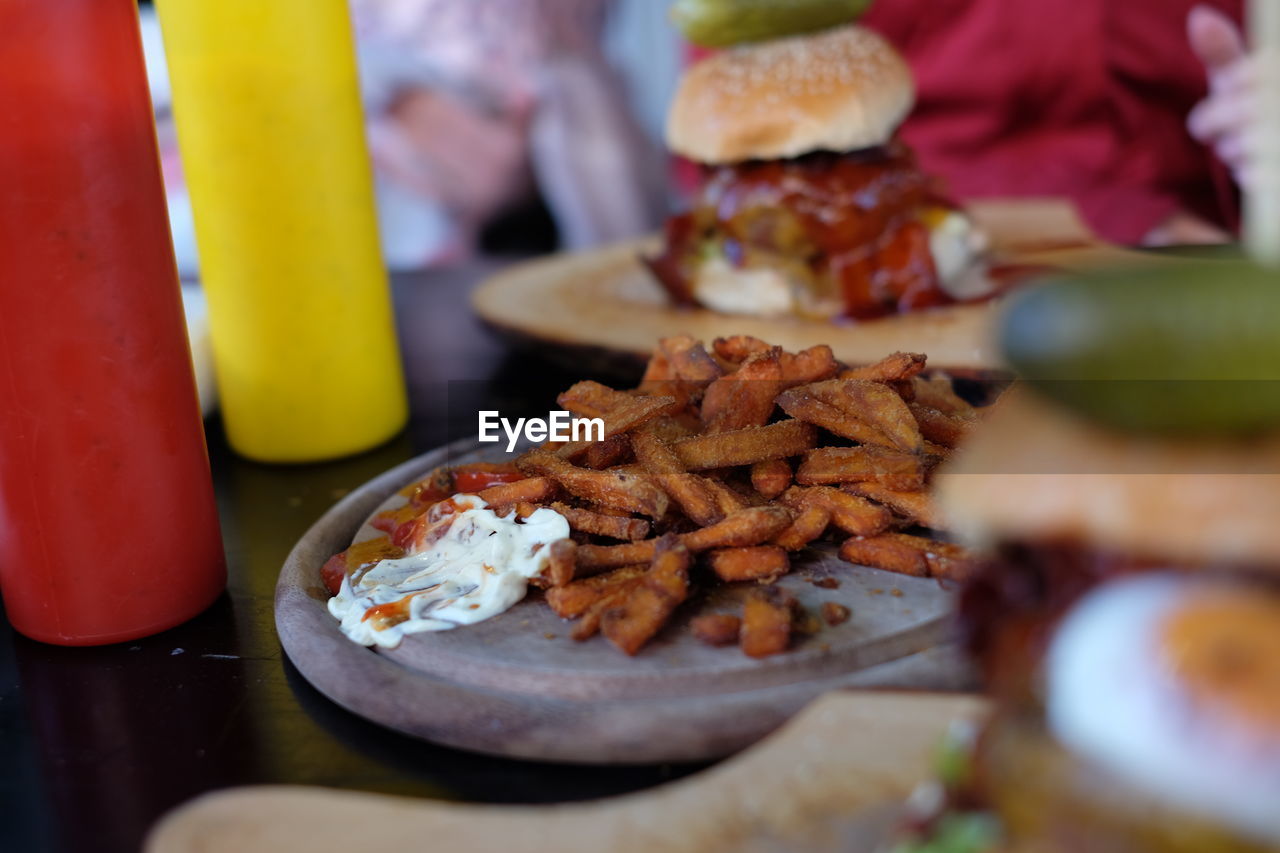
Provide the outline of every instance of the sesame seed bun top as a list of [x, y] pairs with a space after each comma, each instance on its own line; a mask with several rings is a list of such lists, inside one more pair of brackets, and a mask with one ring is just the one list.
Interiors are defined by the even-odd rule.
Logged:
[[819, 150], [845, 152], [881, 145], [888, 141], [914, 104], [914, 90], [910, 70], [900, 55], [881, 36], [865, 28], [849, 25], [817, 33], [740, 46], [711, 56], [690, 68], [681, 82], [669, 112], [666, 129], [667, 145], [675, 152], [696, 161], [718, 165], [746, 160], [788, 158]]

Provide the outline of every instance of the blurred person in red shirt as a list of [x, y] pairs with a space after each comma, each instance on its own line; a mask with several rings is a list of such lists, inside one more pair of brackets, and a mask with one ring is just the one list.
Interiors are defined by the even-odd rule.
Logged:
[[1125, 244], [1222, 242], [1235, 227], [1239, 200], [1228, 170], [1187, 128], [1187, 115], [1208, 93], [1206, 71], [1218, 73], [1235, 58], [1221, 43], [1239, 28], [1243, 0], [1218, 0], [1198, 5], [1192, 0], [884, 0], [873, 5], [863, 23], [883, 33], [905, 54], [916, 76], [919, 101], [901, 132], [928, 170], [943, 177], [957, 199], [991, 196], [1060, 196], [1072, 199], [1088, 223], [1105, 239]]

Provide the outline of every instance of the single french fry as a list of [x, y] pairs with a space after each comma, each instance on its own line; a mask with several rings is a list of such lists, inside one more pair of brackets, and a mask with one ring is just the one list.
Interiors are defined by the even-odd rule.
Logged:
[[677, 441], [699, 433], [702, 427], [701, 421], [696, 414], [690, 411], [685, 411], [672, 415], [660, 416], [641, 427], [637, 432], [650, 433], [669, 445]]
[[839, 374], [841, 379], [858, 379], [886, 383], [909, 379], [916, 376], [925, 369], [927, 358], [924, 354], [897, 352], [875, 363], [845, 370]]
[[872, 445], [849, 448], [826, 448], [811, 452], [801, 466], [806, 476], [797, 475], [797, 483], [820, 484], [836, 482], [876, 482], [898, 490], [920, 489], [924, 487], [926, 466], [921, 456]]
[[[610, 517], [617, 517], [629, 519], [632, 518], [632, 514], [624, 510], [600, 505], [597, 504], [589, 509], [599, 515]], [[637, 472], [636, 476], [644, 476], [644, 472]]]
[[682, 382], [700, 384], [704, 386], [719, 378], [723, 373], [721, 368], [706, 350], [702, 343], [687, 335], [679, 335], [662, 339], [659, 344], [665, 353], [675, 375]]
[[737, 335], [725, 338], [718, 338], [713, 341], [712, 347], [715, 354], [725, 361], [735, 364], [739, 364], [747, 359], [751, 354], [769, 349], [770, 345], [760, 339], [747, 335]]
[[846, 492], [875, 501], [888, 507], [897, 514], [916, 524], [939, 530], [946, 530], [946, 524], [941, 512], [929, 493], [925, 491], [905, 491], [895, 490], [878, 483], [863, 482], [861, 483], [848, 483], [841, 487]]
[[676, 398], [682, 408], [698, 398], [707, 385], [722, 374], [721, 366], [706, 352], [701, 343], [686, 334], [661, 339], [649, 363], [639, 388], [642, 393], [667, 395]]
[[704, 526], [721, 520], [725, 514], [718, 506], [714, 495], [701, 478], [686, 472], [676, 454], [653, 433], [640, 432], [636, 434], [633, 443], [637, 460], [666, 494], [696, 523]]
[[700, 525], [710, 525], [722, 520], [727, 514], [718, 501], [716, 493], [710, 488], [706, 479], [690, 473], [668, 473], [654, 476], [654, 480], [691, 520]]
[[[793, 517], [791, 510], [782, 506], [768, 505], [743, 509], [715, 524], [681, 535], [679, 539], [690, 551], [696, 553], [719, 547], [743, 547], [765, 543], [789, 526]], [[577, 550], [577, 575], [583, 577], [609, 569], [652, 560], [654, 555], [655, 538], [638, 542], [615, 545], [580, 545]]]
[[631, 456], [631, 439], [628, 433], [620, 433], [602, 441], [593, 443], [582, 454], [581, 458], [584, 466], [591, 469], [600, 470], [620, 464]]
[[929, 406], [913, 402], [910, 406], [910, 411], [916, 420], [921, 434], [931, 442], [954, 449], [962, 442], [975, 421], [974, 417], [942, 412]]
[[874, 481], [896, 490], [914, 490], [923, 488], [925, 471], [923, 461], [918, 455], [905, 453], [875, 446], [820, 448], [808, 452], [794, 475], [796, 483], [807, 485]]
[[[612, 473], [628, 477], [639, 478], [646, 478], [649, 476], [647, 471], [637, 463], [631, 462], [613, 466], [605, 470]], [[615, 511], [623, 511], [621, 510], [612, 510]]]
[[719, 378], [707, 387], [701, 406], [701, 415], [707, 433], [718, 433], [767, 424], [775, 408], [775, 398], [783, 386], [781, 359], [782, 348], [773, 347], [750, 355], [735, 372]]
[[781, 359], [784, 387], [791, 387], [825, 380], [836, 376], [840, 369], [840, 364], [836, 360], [830, 347], [826, 345], [817, 345], [794, 354], [782, 352]]
[[909, 403], [915, 401], [915, 386], [912, 380], [900, 380], [886, 383], [884, 384], [893, 389], [904, 402]]
[[665, 382], [675, 378], [674, 371], [660, 345], [655, 347], [648, 361], [639, 386], [641, 388], [651, 388], [657, 383]]
[[626, 516], [604, 514], [558, 502], [554, 502], [548, 507], [563, 516], [568, 522], [571, 529], [583, 533], [614, 539], [628, 541], [637, 541], [643, 539], [649, 534], [650, 525], [647, 521]]
[[505, 506], [520, 502], [539, 503], [551, 499], [557, 492], [556, 482], [546, 477], [532, 477], [515, 482], [499, 484], [482, 490], [476, 494], [490, 506]]
[[753, 658], [760, 658], [783, 652], [789, 645], [794, 616], [795, 600], [787, 593], [775, 586], [754, 590], [745, 602], [740, 637], [740, 645], [744, 653]]
[[694, 618], [690, 625], [693, 634], [699, 641], [714, 646], [726, 646], [736, 644], [738, 640], [742, 621], [737, 615], [724, 613], [707, 613]]
[[594, 418], [603, 416], [633, 399], [633, 395], [613, 389], [594, 381], [587, 380], [576, 383], [557, 397], [557, 402], [560, 408], [582, 417]]
[[608, 640], [625, 653], [633, 656], [654, 637], [688, 595], [688, 570], [691, 560], [690, 551], [672, 533], [656, 541], [655, 554], [652, 564], [639, 583], [619, 606], [604, 612], [599, 629]]
[[577, 543], [571, 539], [562, 539], [551, 543], [548, 547], [549, 555], [547, 564], [539, 574], [536, 579], [540, 584], [551, 587], [562, 587], [573, 581], [576, 573], [576, 555]]
[[489, 509], [496, 515], [504, 517], [513, 513], [519, 518], [527, 518], [542, 507], [538, 504], [526, 502], [518, 502], [514, 504], [496, 505], [490, 505]]
[[577, 577], [584, 578], [607, 570], [653, 560], [655, 539], [648, 539], [640, 541], [616, 545], [606, 545], [584, 544], [577, 548]]
[[912, 576], [921, 577], [929, 577], [929, 567], [922, 550], [908, 543], [903, 543], [885, 535], [879, 535], [868, 537], [852, 537], [842, 544], [839, 552], [841, 558], [849, 562]]
[[572, 629], [570, 635], [573, 640], [580, 642], [589, 639], [598, 633], [605, 613], [614, 608], [623, 605], [627, 599], [641, 582], [642, 578], [636, 578], [628, 582], [618, 585], [601, 595], [601, 597], [587, 607]]
[[622, 567], [608, 573], [574, 581], [568, 584], [551, 588], [546, 591], [546, 601], [553, 611], [562, 618], [570, 619], [579, 617], [592, 605], [616, 589], [642, 577], [649, 567], [645, 564]]
[[757, 504], [749, 502], [748, 497], [713, 477], [701, 477], [700, 482], [712, 495], [719, 510], [723, 516], [728, 516], [738, 511]]
[[911, 410], [896, 391], [882, 383], [857, 379], [840, 379], [805, 386], [816, 391], [820, 398], [867, 424], [889, 438], [893, 445], [901, 450], [914, 453], [921, 452], [923, 445], [923, 437]]
[[790, 567], [789, 558], [785, 550], [777, 546], [754, 546], [747, 547], [716, 549], [709, 552], [708, 562], [713, 572], [722, 580], [729, 582], [774, 579], [788, 572]]
[[632, 443], [637, 463], [650, 475], [687, 473], [685, 468], [673, 450], [653, 432], [641, 431], [634, 436]]
[[772, 500], [785, 491], [792, 483], [793, 477], [791, 465], [786, 458], [778, 458], [755, 463], [751, 469], [751, 480], [753, 488], [762, 496], [767, 499]]
[[[667, 396], [642, 396], [628, 397], [628, 401], [605, 413], [601, 418], [603, 422], [603, 439], [608, 439], [620, 433], [624, 433], [659, 416], [673, 413], [681, 406], [675, 397]], [[562, 459], [570, 459], [585, 451], [597, 442], [584, 439], [562, 443], [554, 452]]]
[[[966, 580], [975, 570], [980, 559], [969, 549], [961, 545], [916, 537], [911, 537], [929, 544], [924, 545], [926, 557], [932, 577], [951, 580]], [[900, 537], [907, 536], [907, 534], [893, 534]]]
[[862, 444], [895, 447], [894, 442], [881, 431], [831, 404], [815, 396], [809, 388], [813, 386], [803, 386], [780, 393], [776, 402], [791, 417], [817, 426], [834, 434]]
[[814, 447], [817, 440], [817, 430], [810, 424], [795, 420], [785, 420], [774, 424], [688, 438], [677, 443], [673, 449], [687, 470], [701, 470], [753, 464], [767, 459], [794, 456]]
[[826, 507], [816, 503], [812, 503], [801, 509], [791, 524], [772, 539], [772, 543], [789, 551], [799, 551], [824, 534], [831, 521], [831, 513]]
[[944, 376], [937, 376], [927, 379], [917, 376], [912, 379], [914, 392], [913, 401], [921, 405], [949, 414], [955, 414], [963, 416], [972, 416], [977, 412], [972, 405], [956, 394], [951, 380]]
[[853, 535], [873, 535], [886, 530], [892, 521], [892, 515], [887, 508], [828, 486], [815, 486], [803, 487], [793, 486], [779, 498], [780, 502], [799, 511], [813, 505], [821, 506], [830, 513], [830, 523], [842, 530]]
[[846, 561], [913, 576], [960, 580], [968, 576], [975, 563], [974, 556], [961, 546], [901, 533], [889, 533], [866, 537], [856, 536], [849, 539], [840, 547], [840, 557]]
[[539, 509], [546, 508], [542, 505], [522, 502], [515, 505], [515, 511], [518, 518], [528, 518]]
[[524, 472], [552, 478], [566, 491], [586, 501], [658, 519], [665, 515], [669, 502], [666, 494], [646, 477], [623, 473], [616, 469], [600, 471], [579, 468], [546, 451], [535, 451], [520, 458], [518, 464]]
[[744, 547], [765, 543], [790, 525], [794, 515], [787, 507], [772, 505], [744, 508], [728, 516], [722, 522], [681, 535], [681, 540], [692, 552], [699, 552], [713, 548], [728, 547]]

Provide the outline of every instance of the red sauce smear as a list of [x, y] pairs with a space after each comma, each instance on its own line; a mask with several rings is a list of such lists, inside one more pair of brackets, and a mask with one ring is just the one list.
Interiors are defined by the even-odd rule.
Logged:
[[384, 559], [397, 559], [405, 555], [404, 549], [394, 544], [386, 537], [380, 537], [355, 544], [330, 558], [322, 567], [321, 572], [322, 581], [331, 595], [338, 595], [343, 578], [360, 570], [374, 565]]

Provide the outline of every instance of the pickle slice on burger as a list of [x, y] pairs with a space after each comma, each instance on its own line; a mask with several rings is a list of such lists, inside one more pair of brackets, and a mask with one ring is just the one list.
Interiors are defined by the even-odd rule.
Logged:
[[690, 42], [707, 47], [721, 47], [816, 31], [852, 21], [865, 12], [871, 0], [676, 0], [671, 7], [671, 18]]

